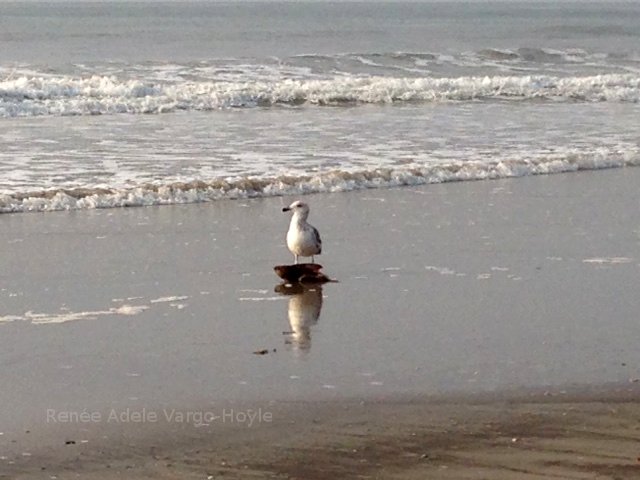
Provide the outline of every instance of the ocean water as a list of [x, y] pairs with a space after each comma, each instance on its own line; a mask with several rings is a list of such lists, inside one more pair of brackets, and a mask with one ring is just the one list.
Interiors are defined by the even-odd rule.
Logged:
[[528, 2], [361, 2], [68, 2], [0, 2], [0, 213], [198, 202], [220, 199], [310, 193], [507, 177], [640, 165], [640, 3]]

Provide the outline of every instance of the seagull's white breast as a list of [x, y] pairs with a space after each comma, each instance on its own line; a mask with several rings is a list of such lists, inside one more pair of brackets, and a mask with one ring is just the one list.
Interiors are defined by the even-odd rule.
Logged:
[[307, 257], [319, 254], [321, 250], [320, 246], [316, 243], [316, 239], [312, 227], [309, 225], [299, 223], [295, 217], [294, 217], [291, 222], [286, 239], [289, 250], [296, 255], [300, 256]]

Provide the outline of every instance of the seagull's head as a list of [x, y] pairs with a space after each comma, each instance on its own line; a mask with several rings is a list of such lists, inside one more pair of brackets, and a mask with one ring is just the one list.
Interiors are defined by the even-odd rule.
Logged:
[[306, 217], [309, 212], [309, 206], [305, 203], [300, 201], [296, 201], [287, 207], [285, 207], [281, 210], [284, 212], [292, 211], [295, 214], [301, 215]]

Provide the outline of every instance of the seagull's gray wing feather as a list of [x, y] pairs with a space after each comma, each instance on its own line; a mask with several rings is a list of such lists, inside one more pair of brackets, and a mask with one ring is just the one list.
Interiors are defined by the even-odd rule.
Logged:
[[315, 243], [318, 245], [318, 254], [320, 254], [322, 250], [322, 241], [320, 235], [318, 231], [315, 227], [311, 226], [311, 230], [314, 238]]

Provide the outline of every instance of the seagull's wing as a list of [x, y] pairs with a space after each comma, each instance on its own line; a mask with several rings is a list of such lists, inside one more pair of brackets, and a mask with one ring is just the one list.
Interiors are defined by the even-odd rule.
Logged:
[[322, 249], [322, 241], [320, 237], [320, 235], [318, 231], [315, 227], [311, 226], [311, 231], [313, 235], [314, 239], [315, 242], [318, 247], [318, 254], [320, 254]]

